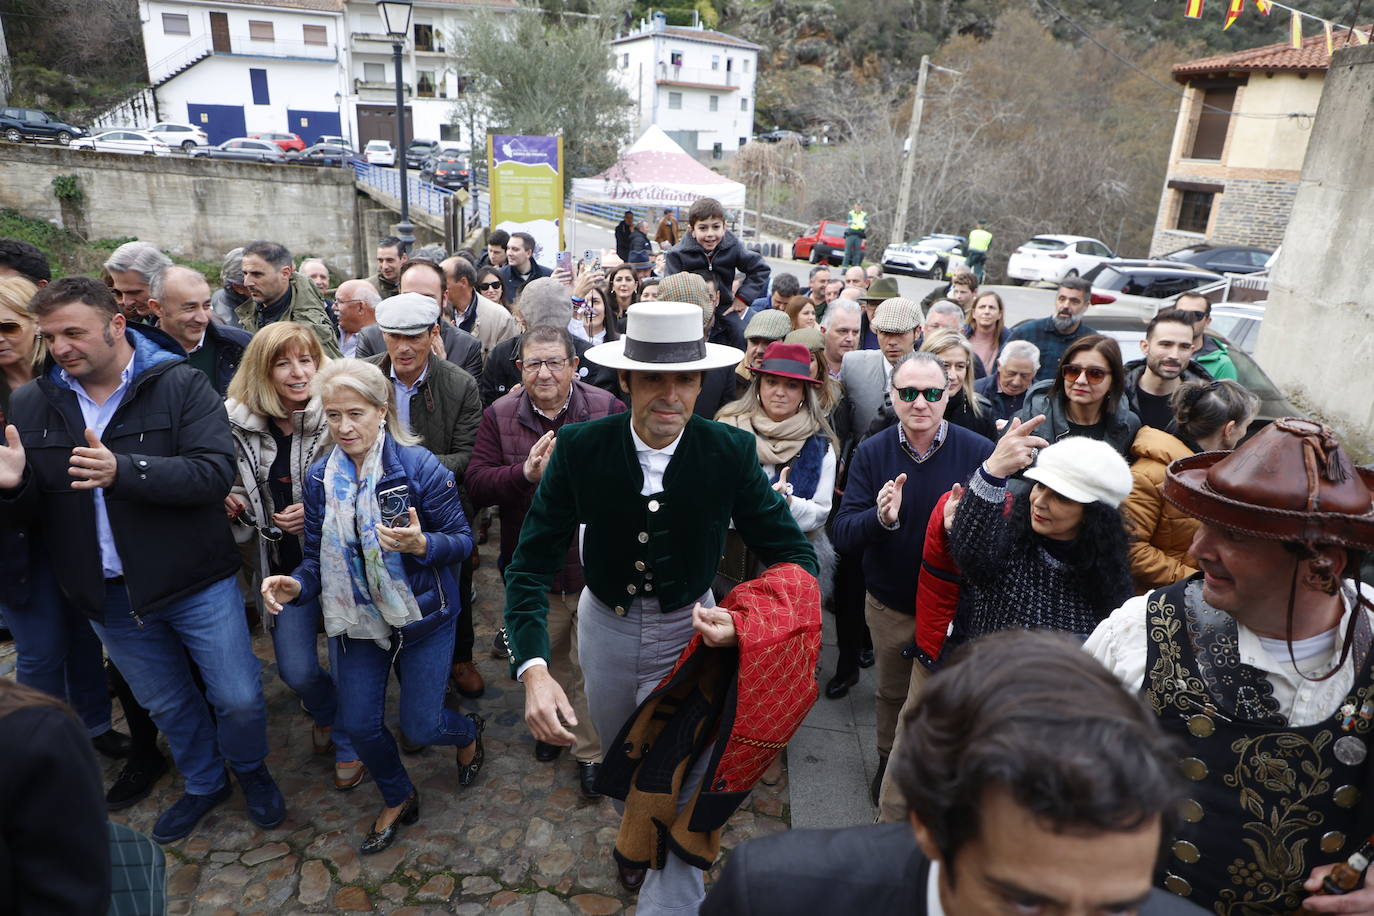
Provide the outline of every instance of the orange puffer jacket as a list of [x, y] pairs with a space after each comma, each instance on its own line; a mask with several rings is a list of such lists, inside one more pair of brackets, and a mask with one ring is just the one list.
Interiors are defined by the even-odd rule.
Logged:
[[1172, 461], [1193, 454], [1192, 450], [1176, 436], [1152, 427], [1141, 427], [1132, 446], [1132, 462], [1133, 489], [1121, 508], [1130, 528], [1130, 564], [1137, 591], [1141, 593], [1182, 580], [1198, 571], [1188, 551], [1199, 522], [1162, 499], [1162, 488], [1167, 467]]

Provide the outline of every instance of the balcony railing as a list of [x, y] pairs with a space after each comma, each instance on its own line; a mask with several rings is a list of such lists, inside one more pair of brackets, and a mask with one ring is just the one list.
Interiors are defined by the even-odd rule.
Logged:
[[656, 82], [661, 85], [673, 85], [696, 86], [726, 90], [734, 90], [740, 88], [743, 82], [741, 73], [733, 70], [715, 70], [707, 68], [676, 67], [661, 62], [656, 69]]
[[[353, 83], [355, 92], [370, 91], [385, 92], [394, 94], [396, 86], [395, 81], [374, 81], [363, 79], [354, 79]], [[408, 96], [413, 95], [413, 88], [409, 82], [402, 83], [404, 93]]]
[[203, 34], [193, 38], [180, 48], [149, 66], [149, 81], [154, 84], [184, 69], [191, 64], [207, 56], [214, 54], [321, 61], [333, 61], [337, 59], [337, 51], [333, 44], [322, 44], [291, 41], [254, 39], [247, 35], [229, 35], [227, 49], [215, 49], [211, 34]]

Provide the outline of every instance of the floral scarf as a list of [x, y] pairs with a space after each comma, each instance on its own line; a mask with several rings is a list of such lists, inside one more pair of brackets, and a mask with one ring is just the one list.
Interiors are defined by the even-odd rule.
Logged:
[[391, 632], [423, 617], [408, 583], [400, 553], [382, 550], [375, 527], [382, 521], [375, 493], [381, 470], [383, 447], [387, 436], [383, 431], [366, 456], [360, 474], [355, 473], [355, 463], [337, 445], [329, 455], [324, 473], [325, 507], [320, 546], [322, 609], [327, 635], [373, 640], [384, 650], [391, 649]]

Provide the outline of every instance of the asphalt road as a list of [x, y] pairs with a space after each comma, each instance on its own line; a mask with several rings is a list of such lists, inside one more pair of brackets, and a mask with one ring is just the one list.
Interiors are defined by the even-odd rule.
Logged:
[[[983, 288], [998, 292], [1007, 308], [1006, 323], [1011, 326], [1025, 319], [1045, 317], [1052, 312], [1054, 292], [1051, 288], [990, 285]], [[599, 223], [579, 219], [574, 221], [567, 240], [568, 248], [576, 253], [588, 248], [614, 248], [613, 231]], [[919, 301], [933, 288], [938, 285], [937, 281], [897, 275], [898, 288], [903, 296]], [[792, 273], [806, 287], [811, 266], [808, 262], [769, 258], [768, 262], [774, 273]], [[832, 268], [832, 274], [838, 276], [838, 268]]]

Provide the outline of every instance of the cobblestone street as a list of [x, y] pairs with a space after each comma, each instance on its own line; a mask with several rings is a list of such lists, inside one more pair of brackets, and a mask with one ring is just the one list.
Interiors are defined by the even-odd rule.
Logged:
[[[362, 858], [356, 851], [382, 804], [371, 779], [347, 794], [332, 789], [332, 756], [312, 755], [310, 722], [276, 674], [269, 637], [258, 632], [253, 643], [261, 660], [269, 715], [270, 767], [289, 805], [286, 821], [275, 830], [261, 831], [246, 817], [241, 791], [207, 817], [191, 837], [167, 846], [169, 914], [282, 914], [316, 912], [372, 912], [396, 914], [633, 914], [633, 897], [620, 887], [610, 852], [620, 823], [610, 800], [588, 802], [578, 793], [576, 767], [566, 752], [555, 764], [537, 762], [522, 717], [523, 693], [507, 675], [507, 663], [491, 658], [489, 649], [501, 611], [501, 589], [495, 567], [497, 531], [494, 525], [477, 574], [476, 660], [488, 686], [480, 700], [462, 700], [462, 709], [486, 716], [486, 763], [475, 785], [459, 791], [452, 749], [431, 748], [403, 759], [422, 795], [420, 823], [404, 828], [395, 845], [380, 855]], [[787, 779], [775, 787], [759, 785], [723, 833], [727, 850], [745, 839], [788, 829]], [[113, 818], [147, 833], [158, 815], [182, 790], [179, 776], [164, 777], [150, 799]], [[10, 642], [0, 647], [0, 676], [13, 677], [14, 649]], [[120, 761], [101, 760], [108, 786], [118, 772]], [[396, 722], [394, 684], [389, 719]]]

